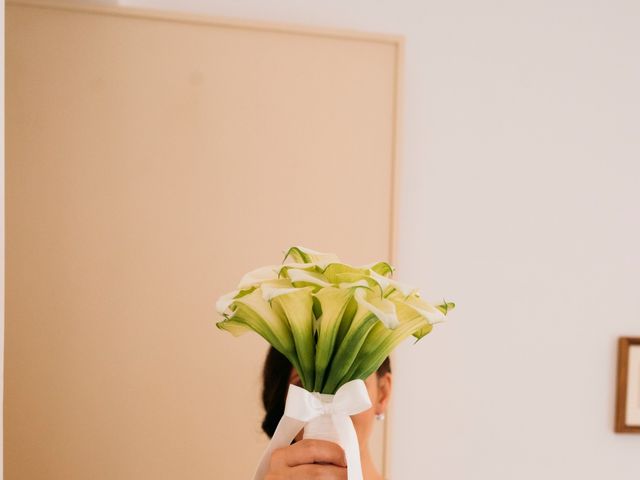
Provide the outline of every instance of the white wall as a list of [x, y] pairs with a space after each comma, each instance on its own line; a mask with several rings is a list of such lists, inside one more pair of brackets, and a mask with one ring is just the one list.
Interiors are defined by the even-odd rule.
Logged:
[[437, 298], [443, 294], [460, 304], [451, 321], [415, 346], [405, 345], [396, 357], [396, 395], [393, 417], [392, 479], [434, 478], [445, 480], [566, 478], [588, 480], [640, 478], [640, 436], [612, 434], [616, 338], [620, 335], [640, 335], [640, 67], [640, 4], [634, 0], [413, 1], [351, 0], [310, 1], [126, 0], [123, 4], [204, 12], [217, 15], [396, 33], [407, 38], [404, 140], [404, 167], [401, 180], [398, 271], [401, 278], [416, 284]]

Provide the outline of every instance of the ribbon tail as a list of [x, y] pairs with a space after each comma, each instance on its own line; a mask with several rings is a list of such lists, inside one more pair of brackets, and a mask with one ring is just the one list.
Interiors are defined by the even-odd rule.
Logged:
[[283, 416], [277, 426], [273, 436], [268, 445], [259, 463], [252, 480], [263, 480], [268, 470], [272, 454], [277, 449], [288, 446], [298, 433], [303, 429], [307, 422], [301, 421], [287, 416]]
[[344, 450], [347, 463], [347, 468], [348, 480], [363, 480], [359, 444], [356, 432], [350, 416], [346, 415], [334, 414], [332, 417], [341, 444]]

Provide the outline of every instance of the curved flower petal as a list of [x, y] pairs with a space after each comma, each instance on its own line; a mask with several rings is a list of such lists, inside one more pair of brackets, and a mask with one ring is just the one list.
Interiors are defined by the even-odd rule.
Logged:
[[368, 277], [368, 271], [363, 269], [342, 263], [334, 262], [327, 265], [322, 272], [329, 282], [336, 284], [346, 282], [354, 282]]
[[423, 316], [432, 325], [445, 321], [445, 314], [443, 311], [416, 295], [413, 295], [405, 299], [405, 303]]
[[455, 308], [455, 303], [451, 302], [447, 302], [446, 300], [442, 300], [445, 302], [442, 304], [436, 305], [436, 306], [440, 311], [446, 315], [448, 314], [449, 310], [451, 310]]
[[389, 277], [394, 272], [394, 268], [390, 264], [386, 262], [376, 262], [360, 267], [364, 269], [373, 271], [381, 275]]
[[276, 280], [278, 277], [280, 266], [276, 265], [269, 265], [251, 271], [244, 275], [240, 281], [237, 289], [244, 289], [252, 286], [256, 286], [265, 281]]
[[328, 287], [333, 286], [322, 275], [318, 273], [305, 270], [297, 269], [288, 269], [286, 274], [292, 283], [297, 284], [312, 285], [322, 287]]
[[314, 336], [314, 322], [312, 288], [295, 288], [277, 296], [272, 299], [272, 306], [280, 318], [286, 319], [292, 335], [298, 360], [300, 365], [298, 372], [305, 388], [309, 389], [313, 388], [315, 377], [315, 356], [316, 350]]
[[398, 326], [399, 322], [397, 317], [395, 305], [394, 303], [384, 298], [380, 298], [374, 295], [368, 294], [366, 290], [362, 289], [358, 289], [355, 293], [355, 298], [359, 305], [367, 309], [371, 312], [388, 328], [392, 329]]
[[377, 317], [369, 310], [356, 302], [357, 308], [355, 314], [348, 324], [348, 329], [345, 334], [342, 331], [342, 324], [338, 334], [339, 342], [331, 364], [331, 368], [325, 381], [322, 391], [324, 393], [331, 393], [335, 392], [349, 371], [365, 341], [368, 333], [376, 323], [380, 323]]
[[295, 262], [304, 263], [314, 263], [323, 266], [333, 262], [339, 262], [339, 258], [335, 254], [319, 252], [311, 249], [299, 246], [295, 246], [290, 248], [286, 253], [283, 261], [290, 257], [294, 259]]
[[314, 295], [319, 304], [321, 313], [318, 319], [317, 342], [315, 365], [315, 374], [314, 391], [320, 391], [324, 380], [326, 369], [332, 357], [341, 322], [348, 321], [345, 317], [345, 312], [349, 303], [353, 297], [353, 291], [346, 289], [331, 287], [327, 287], [322, 289]]
[[366, 280], [362, 279], [357, 281], [344, 283], [340, 283], [339, 282], [338, 287], [342, 289], [349, 289], [359, 287], [371, 288], [369, 284]]
[[253, 331], [245, 322], [234, 319], [232, 314], [223, 321], [217, 323], [216, 325], [219, 329], [224, 330], [230, 333], [234, 336], [239, 336], [250, 331]]
[[237, 329], [237, 324], [243, 324], [249, 329], [254, 331], [260, 335], [278, 350], [287, 356], [295, 352], [292, 335], [286, 321], [280, 318], [272, 309], [269, 303], [263, 299], [261, 289], [256, 289], [250, 293], [234, 300], [230, 308], [234, 309], [232, 315], [217, 324], [218, 328], [225, 329], [229, 326]]
[[398, 291], [404, 295], [407, 296], [416, 291], [416, 288], [396, 281], [388, 277], [379, 274], [372, 270], [370, 272], [371, 276], [380, 286], [385, 293], [389, 288], [391, 288]]
[[259, 289], [261, 290], [264, 300], [269, 301], [278, 296], [284, 294], [289, 293], [296, 290], [296, 289], [292, 284], [289, 279], [284, 278], [276, 280], [266, 281], [260, 284]]
[[216, 309], [218, 313], [222, 314], [227, 311], [227, 310], [232, 303], [237, 294], [240, 293], [240, 290], [235, 290], [218, 298], [216, 302]]

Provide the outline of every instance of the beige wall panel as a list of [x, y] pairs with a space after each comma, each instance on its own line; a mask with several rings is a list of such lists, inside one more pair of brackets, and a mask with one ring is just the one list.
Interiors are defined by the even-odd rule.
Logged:
[[281, 261], [281, 251], [293, 243], [339, 253], [344, 259], [359, 263], [391, 257], [399, 43], [395, 38], [244, 24], [211, 19], [106, 9], [47, 8], [10, 2], [6, 12], [7, 57], [6, 96], [6, 286], [5, 471], [7, 479], [248, 479], [266, 442], [260, 431], [259, 380], [266, 344], [254, 334], [236, 339], [216, 329], [214, 302], [218, 295], [232, 289], [242, 273], [255, 266]]

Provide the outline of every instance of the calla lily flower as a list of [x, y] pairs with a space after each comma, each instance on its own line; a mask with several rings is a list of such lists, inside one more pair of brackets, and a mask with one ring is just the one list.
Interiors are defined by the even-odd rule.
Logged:
[[297, 288], [293, 287], [289, 281], [285, 280], [286, 281], [266, 282], [262, 283], [259, 287], [265, 300], [270, 302], [273, 299], [281, 295], [292, 293], [298, 290]]
[[216, 308], [219, 314], [223, 314], [231, 305], [234, 301], [235, 297], [239, 294], [240, 290], [235, 290], [227, 294], [221, 296], [216, 302]]
[[389, 292], [391, 290], [396, 290], [406, 296], [408, 296], [417, 290], [415, 288], [402, 283], [396, 281], [388, 277], [379, 274], [371, 269], [370, 273], [372, 278], [379, 284], [383, 291]]
[[335, 254], [329, 253], [324, 253], [299, 246], [289, 248], [285, 256], [285, 260], [289, 257], [293, 258], [296, 262], [303, 263], [313, 263], [324, 266], [332, 262], [339, 262], [338, 258]]
[[323, 275], [312, 271], [303, 270], [303, 269], [292, 268], [286, 270], [286, 274], [293, 284], [301, 286], [307, 285], [311, 285], [321, 287], [328, 287], [333, 285], [327, 281]]
[[278, 278], [278, 274], [280, 266], [275, 265], [273, 266], [267, 266], [261, 267], [245, 274], [240, 281], [238, 287], [239, 289], [243, 289], [251, 287], [256, 286], [265, 281], [274, 280]]
[[314, 323], [312, 287], [287, 289], [286, 293], [273, 297], [271, 304], [278, 317], [286, 319], [293, 339], [296, 353], [300, 367], [299, 374], [304, 385], [312, 385], [315, 379], [315, 354]]
[[430, 333], [434, 325], [441, 322], [455, 305], [451, 302], [432, 304], [422, 299], [417, 289], [392, 279], [394, 268], [385, 261], [358, 266], [342, 263], [336, 255], [297, 246], [287, 250], [282, 264], [262, 267], [245, 274], [235, 290], [220, 297], [216, 303], [216, 309], [224, 318], [216, 326], [237, 336], [249, 331], [255, 331], [287, 358], [298, 372], [304, 388], [311, 391], [333, 394], [343, 384], [355, 379], [364, 379], [375, 371], [396, 346], [411, 335], [419, 339]]
[[358, 304], [375, 315], [384, 325], [388, 329], [395, 329], [399, 323], [394, 303], [384, 298], [378, 297], [370, 292], [368, 294], [364, 289], [360, 289], [355, 292], [355, 297]]
[[445, 313], [441, 310], [423, 300], [417, 295], [406, 297], [405, 304], [409, 306], [424, 317], [432, 325], [439, 323], [445, 320]]
[[327, 367], [333, 355], [336, 342], [341, 324], [349, 320], [345, 314], [347, 312], [349, 303], [353, 301], [353, 292], [348, 289], [331, 287], [327, 287], [322, 289], [314, 295], [319, 305], [320, 314], [317, 324], [317, 344], [315, 364], [315, 372], [314, 391], [321, 391], [325, 377]]

